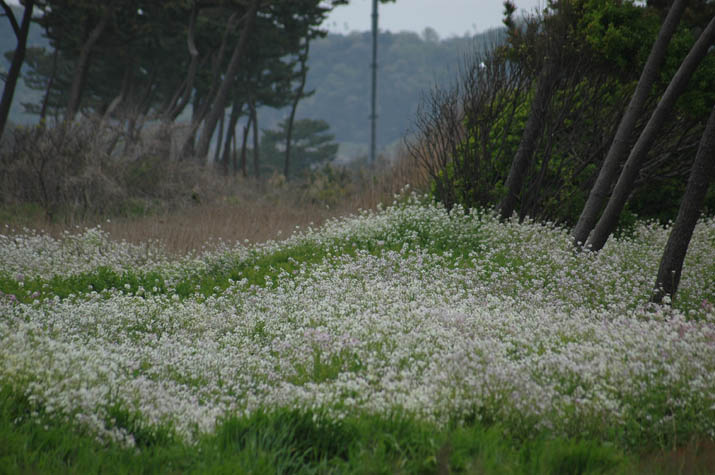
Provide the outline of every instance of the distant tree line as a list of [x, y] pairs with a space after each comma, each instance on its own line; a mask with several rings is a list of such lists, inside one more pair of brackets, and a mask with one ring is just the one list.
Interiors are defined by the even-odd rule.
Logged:
[[[426, 28], [422, 33], [382, 31], [379, 36], [378, 144], [382, 147], [400, 142], [405, 134], [411, 132], [415, 115], [423, 93], [435, 84], [448, 84], [454, 81], [466, 55], [474, 49], [481, 50], [506, 40], [505, 28], [498, 28], [477, 34], [442, 38], [431, 28]], [[324, 119], [329, 125], [336, 141], [345, 144], [366, 144], [368, 140], [370, 36], [368, 32], [353, 32], [346, 34], [331, 34], [311, 40], [306, 63], [308, 69], [303, 95], [296, 110], [296, 118]], [[21, 80], [18, 84], [10, 120], [16, 123], [35, 123], [39, 116], [47, 83], [46, 76], [36, 74], [35, 55], [45, 59], [46, 70], [51, 71], [53, 52], [46, 39], [40, 36], [40, 25], [32, 24], [28, 41], [28, 52]], [[261, 127], [276, 130], [281, 122], [291, 115], [292, 103], [276, 109], [259, 103], [257, 113]], [[0, 29], [0, 51], [5, 52], [8, 68], [16, 43], [14, 35], [10, 29]], [[239, 146], [242, 140], [242, 131], [250, 113], [247, 106], [236, 120]], [[174, 123], [182, 123], [190, 120], [192, 105], [190, 102]], [[226, 109], [225, 129], [229, 129], [231, 109]], [[358, 154], [359, 147], [347, 147], [343, 150]], [[299, 78], [294, 81], [294, 90], [299, 89]], [[15, 12], [18, 17], [23, 13], [16, 6]], [[261, 147], [261, 159], [267, 151]], [[214, 144], [218, 136], [218, 131], [214, 136]], [[51, 117], [56, 111], [48, 111]], [[219, 157], [223, 157], [223, 148]]]
[[715, 119], [715, 4], [704, 0], [649, 1], [642, 3], [606, 0], [550, 0], [542, 12], [517, 19], [513, 2], [505, 1], [506, 44], [475, 55], [454, 88], [435, 88], [418, 113], [419, 139], [410, 144], [411, 154], [431, 171], [434, 195], [450, 207], [458, 203], [468, 208], [495, 207], [502, 219], [529, 217], [572, 225], [575, 248], [598, 252], [618, 227], [627, 224], [628, 215], [676, 220], [656, 284], [654, 302], [675, 293], [685, 252], [695, 223], [706, 204], [715, 205], [713, 194], [707, 195], [714, 171], [713, 126]]
[[[147, 123], [161, 123], [165, 134], [166, 154], [177, 159], [195, 157], [202, 163], [207, 160], [211, 141], [217, 142], [216, 156], [228, 171], [229, 166], [247, 173], [246, 163], [236, 164], [236, 144], [246, 140], [235, 137], [236, 124], [241, 117], [249, 117], [242, 133], [257, 136], [260, 130], [256, 110], [262, 106], [292, 108], [286, 140], [290, 140], [292, 124], [298, 102], [312, 93], [305, 88], [310, 42], [327, 34], [320, 26], [329, 11], [347, 0], [172, 0], [160, 2], [145, 0], [115, 0], [104, 2], [85, 0], [25, 0], [21, 16], [4, 1], [0, 1], [5, 16], [13, 29], [17, 46], [10, 55], [11, 67], [6, 75], [0, 112], [0, 134], [4, 131], [22, 63], [29, 67], [24, 79], [31, 87], [43, 91], [40, 103], [26, 105], [44, 123], [49, 116], [70, 122], [79, 116], [100, 117], [103, 123], [123, 126], [115, 145], [133, 146]], [[40, 25], [51, 49], [25, 49], [30, 22]], [[259, 174], [256, 154], [253, 172]], [[179, 118], [188, 125], [177, 128]]]

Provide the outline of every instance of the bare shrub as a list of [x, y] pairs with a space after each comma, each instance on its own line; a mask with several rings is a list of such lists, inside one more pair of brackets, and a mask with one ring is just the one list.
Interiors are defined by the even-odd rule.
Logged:
[[[382, 155], [371, 169], [359, 160], [346, 166], [316, 171], [312, 180], [286, 182], [279, 175], [262, 181], [251, 178], [225, 177], [215, 167], [198, 165], [194, 160], [173, 161], [164, 141], [167, 137], [160, 128], [146, 130], [130, 147], [124, 146], [124, 138], [107, 123], [82, 121], [45, 128], [20, 128], [8, 134], [0, 149], [1, 178], [0, 205], [6, 232], [20, 224], [55, 235], [100, 224], [115, 239], [137, 242], [152, 239], [160, 240], [169, 250], [178, 253], [200, 249], [219, 239], [226, 241], [262, 241], [288, 235], [297, 227], [320, 226], [326, 219], [376, 207], [378, 203], [388, 203], [408, 184], [419, 190], [426, 190], [428, 175], [425, 168], [415, 163], [403, 148], [392, 156]], [[46, 216], [21, 216], [26, 204], [40, 205]]]
[[11, 204], [31, 202], [40, 204], [48, 219], [53, 219], [58, 213], [63, 212], [82, 217], [88, 213], [104, 213], [115, 203], [123, 199], [123, 191], [117, 179], [113, 164], [101, 151], [106, 144], [101, 135], [96, 134], [90, 122], [64, 122], [48, 128], [40, 126], [15, 128], [3, 144], [0, 160], [3, 169], [2, 204]]
[[427, 170], [432, 181], [432, 192], [449, 208], [458, 202], [468, 208], [486, 206], [495, 202], [501, 190], [500, 185], [518, 144], [513, 133], [519, 122], [524, 120], [526, 99], [532, 81], [519, 65], [510, 63], [494, 46], [489, 52], [476, 52], [465, 60], [458, 79], [454, 85], [448, 88], [436, 87], [424, 98], [419, 108], [415, 122], [417, 134], [414, 140], [407, 143], [407, 150], [416, 162]]
[[190, 161], [174, 162], [157, 153], [157, 139], [150, 139], [131, 147], [131, 155], [123, 155], [117, 145], [118, 135], [110, 126], [98, 120], [85, 120], [73, 122], [61, 122], [51, 126], [17, 127], [5, 139], [0, 150], [0, 164], [3, 170], [0, 204], [7, 206], [30, 203], [39, 203], [49, 221], [59, 219], [71, 223], [104, 216], [137, 215], [169, 211], [211, 200], [222, 194], [227, 181], [220, 178], [208, 167], [202, 167]]

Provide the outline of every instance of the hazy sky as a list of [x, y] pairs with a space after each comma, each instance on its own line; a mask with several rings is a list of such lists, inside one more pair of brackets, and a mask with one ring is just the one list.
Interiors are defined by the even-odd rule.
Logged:
[[[379, 4], [378, 21], [380, 30], [395, 32], [406, 30], [420, 33], [428, 26], [434, 28], [442, 38], [456, 35], [461, 36], [466, 32], [471, 34], [501, 25], [503, 9], [503, 0], [397, 0], [393, 3]], [[329, 16], [324, 25], [330, 32], [345, 33], [352, 31], [366, 31], [371, 29], [372, 0], [351, 0], [348, 5], [336, 7]], [[515, 0], [518, 9], [530, 11], [544, 2], [543, 0]]]

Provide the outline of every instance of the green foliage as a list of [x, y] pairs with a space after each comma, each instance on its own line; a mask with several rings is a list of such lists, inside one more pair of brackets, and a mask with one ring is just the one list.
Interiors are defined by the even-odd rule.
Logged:
[[[294, 120], [291, 136], [291, 148], [290, 155], [289, 176], [300, 176], [321, 164], [326, 164], [334, 159], [338, 150], [338, 144], [334, 143], [334, 135], [327, 133], [331, 126], [323, 120], [305, 119]], [[278, 173], [284, 173], [286, 142], [288, 130], [288, 121], [284, 120], [278, 124], [278, 130], [264, 130], [260, 146], [264, 167]]]
[[310, 364], [297, 364], [295, 368], [295, 375], [289, 379], [291, 383], [297, 386], [303, 385], [307, 383], [320, 383], [337, 379], [340, 374], [345, 371], [352, 372], [360, 371], [364, 366], [360, 360], [348, 350], [342, 351], [341, 353], [328, 356], [324, 355], [320, 348], [314, 347]]
[[[399, 471], [407, 473], [432, 473], [443, 470], [494, 473], [624, 473], [634, 469], [634, 457], [595, 440], [567, 440], [545, 436], [525, 442], [507, 439], [498, 425], [489, 427], [476, 423], [439, 428], [405, 413], [394, 413], [385, 415], [359, 414], [337, 421], [324, 412], [283, 409], [255, 412], [249, 416], [227, 415], [212, 435], [202, 436], [194, 447], [185, 445], [172, 436], [170, 427], [146, 431], [146, 436], [137, 441], [137, 449], [124, 448], [114, 443], [104, 444], [89, 436], [80, 433], [66, 422], [53, 418], [37, 421], [28, 417], [34, 407], [18, 392], [5, 384], [0, 387], [0, 462], [7, 473], [123, 473], [140, 471], [150, 473], [378, 473]], [[132, 426], [135, 417], [121, 407], [110, 410], [113, 416]]]
[[616, 71], [637, 78], [639, 67], [643, 65], [649, 53], [652, 43], [643, 39], [654, 39], [660, 26], [660, 18], [656, 13], [637, 6], [632, 0], [620, 3], [603, 0], [586, 0], [584, 14], [578, 27], [584, 32], [586, 41], [595, 53], [601, 56], [601, 60], [612, 65]]
[[90, 292], [101, 292], [115, 290], [133, 294], [161, 294], [166, 292], [167, 288], [163, 276], [155, 271], [144, 274], [128, 271], [119, 273], [107, 267], [99, 267], [95, 272], [64, 276], [55, 276], [48, 280], [37, 277], [11, 276], [4, 272], [0, 273], [0, 295], [9, 295], [17, 301], [27, 303], [56, 296], [62, 299], [69, 298]]
[[[471, 59], [477, 65], [481, 60], [485, 70], [462, 78], [462, 87], [468, 91], [478, 83], [481, 87], [476, 94], [465, 93], [460, 99], [465, 115], [465, 138], [447, 149], [448, 156], [440, 159], [441, 166], [432, 172], [432, 194], [448, 206], [458, 203], [468, 208], [495, 206], [505, 194], [503, 186], [520, 142], [531, 107], [533, 91], [541, 73], [543, 58], [548, 57], [559, 64], [560, 76], [550, 100], [549, 109], [539, 120], [543, 128], [520, 192], [519, 215], [571, 224], [578, 218], [631, 94], [660, 27], [661, 11], [630, 1], [576, 0], [571, 2], [550, 2], [543, 15], [529, 18], [522, 23], [515, 22], [513, 6], [505, 2], [508, 44], [491, 52], [485, 57]], [[662, 132], [653, 146], [628, 211], [634, 216], [666, 222], [675, 218], [687, 177], [705, 121], [715, 100], [715, 55], [708, 55], [679, 101], [672, 125]], [[694, 17], [686, 16], [671, 43], [666, 62], [648, 105], [632, 138], [634, 142], [653, 110], [655, 104], [697, 37], [701, 27], [693, 24]], [[508, 75], [498, 75], [500, 61], [509, 64]], [[445, 130], [431, 141], [457, 132]], [[621, 224], [627, 228], [634, 222], [625, 217]], [[517, 87], [513, 86], [520, 74], [524, 81]], [[504, 95], [513, 97], [517, 101], [503, 101]]]
[[312, 202], [329, 205], [333, 205], [340, 202], [355, 186], [348, 171], [342, 167], [337, 167], [330, 164], [327, 164], [310, 172], [307, 177], [307, 181], [303, 186], [307, 195]]

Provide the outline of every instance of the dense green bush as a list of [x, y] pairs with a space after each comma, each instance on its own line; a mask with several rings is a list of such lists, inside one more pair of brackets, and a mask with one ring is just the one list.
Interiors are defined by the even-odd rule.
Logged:
[[[572, 224], [577, 220], [611, 142], [660, 25], [660, 11], [654, 7], [594, 0], [575, 0], [550, 6], [544, 15], [528, 17], [520, 24], [508, 16], [506, 22], [511, 29], [506, 45], [475, 54], [453, 88], [433, 91], [418, 115], [419, 142], [411, 148], [412, 156], [426, 164], [431, 174], [433, 195], [449, 207], [459, 203], [467, 208], [495, 206], [505, 194], [504, 183], [519, 145], [545, 58], [558, 56], [559, 76], [547, 112], [540, 118], [542, 129], [520, 193], [518, 210], [519, 216]], [[705, 121], [715, 97], [715, 55], [708, 55], [678, 103], [672, 118], [659, 135], [648, 156], [627, 211], [632, 215], [666, 222], [675, 217]], [[699, 34], [700, 26], [687, 16], [676, 33], [658, 83], [631, 138], [634, 143], [655, 107], [658, 98]], [[707, 208], [712, 210], [715, 202], [710, 198]]]

